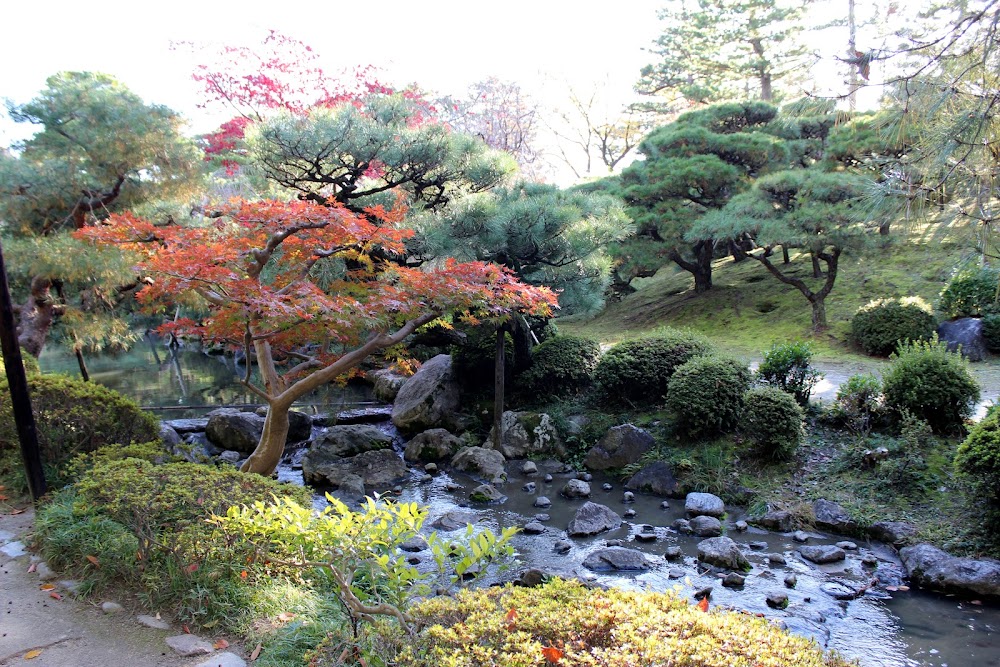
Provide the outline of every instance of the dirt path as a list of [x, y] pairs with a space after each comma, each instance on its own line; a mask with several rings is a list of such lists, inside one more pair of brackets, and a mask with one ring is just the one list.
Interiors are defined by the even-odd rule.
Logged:
[[24, 549], [33, 527], [34, 513], [30, 505], [22, 514], [0, 502], [0, 667], [174, 667], [234, 667], [247, 664], [234, 653], [215, 652], [210, 656], [182, 657], [167, 645], [165, 638], [182, 634], [179, 629], [158, 630], [140, 625], [134, 614], [124, 609], [116, 613], [104, 614], [99, 602], [77, 599], [68, 591], [65, 583], [53, 580], [54, 590], [44, 590], [38, 572], [28, 572], [33, 556]]

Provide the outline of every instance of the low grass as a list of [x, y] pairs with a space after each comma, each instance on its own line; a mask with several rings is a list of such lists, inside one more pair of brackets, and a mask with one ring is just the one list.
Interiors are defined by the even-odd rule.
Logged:
[[[730, 256], [715, 261], [713, 269], [713, 288], [704, 294], [695, 294], [690, 274], [668, 263], [652, 278], [634, 280], [635, 292], [609, 305], [598, 317], [588, 320], [568, 318], [558, 320], [560, 331], [611, 343], [648, 334], [663, 326], [684, 327], [703, 333], [721, 348], [735, 354], [756, 356], [776, 342], [803, 340], [811, 342], [818, 361], [857, 361], [867, 359], [849, 340], [850, 319], [859, 308], [875, 298], [917, 296], [935, 306], [941, 290], [956, 268], [976, 259], [968, 240], [968, 229], [960, 224], [933, 223], [894, 229], [890, 237], [875, 237], [865, 251], [842, 256], [834, 289], [826, 300], [829, 329], [818, 334], [811, 330], [811, 306], [799, 291], [776, 280], [755, 260], [734, 261]], [[818, 285], [811, 277], [812, 265], [806, 253], [791, 253], [789, 273]]]

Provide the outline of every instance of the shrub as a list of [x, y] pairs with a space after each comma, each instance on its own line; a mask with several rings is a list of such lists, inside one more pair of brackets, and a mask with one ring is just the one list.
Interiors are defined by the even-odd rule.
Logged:
[[589, 339], [573, 336], [557, 336], [547, 340], [532, 350], [532, 366], [518, 378], [518, 382], [523, 391], [537, 395], [565, 396], [577, 393], [589, 386], [600, 358], [600, 347], [598, 343]]
[[588, 587], [580, 583], [555, 579], [537, 588], [503, 587], [463, 591], [453, 598], [442, 596], [423, 601], [413, 611], [425, 629], [411, 639], [400, 639], [401, 649], [397, 664], [401, 667], [428, 667], [442, 665], [603, 665], [607, 667], [651, 667], [655, 665], [673, 665], [677, 667], [727, 667], [738, 664], [754, 664], [763, 667], [846, 667], [849, 663], [834, 655], [825, 655], [811, 640], [786, 633], [765, 619], [727, 611], [704, 612], [671, 593], [611, 590]]
[[984, 315], [981, 319], [982, 330], [981, 335], [988, 349], [992, 352], [1000, 352], [1000, 314], [991, 314]]
[[960, 431], [966, 418], [971, 416], [973, 408], [980, 395], [979, 386], [969, 369], [967, 361], [957, 352], [948, 352], [946, 344], [939, 342], [936, 336], [930, 341], [917, 341], [904, 344], [890, 357], [891, 362], [883, 377], [883, 390], [886, 406], [898, 416], [906, 411], [927, 422], [935, 433], [948, 433]]
[[676, 369], [690, 359], [711, 353], [714, 349], [709, 342], [698, 334], [680, 330], [668, 329], [656, 336], [627, 341], [615, 345], [603, 355], [595, 371], [594, 380], [602, 397], [614, 403], [644, 406], [660, 404], [667, 393], [669, 382]]
[[798, 341], [793, 343], [776, 344], [766, 352], [757, 372], [759, 381], [792, 395], [797, 403], [803, 406], [807, 405], [812, 388], [824, 375], [809, 366], [813, 354], [808, 343]]
[[690, 438], [701, 438], [731, 431], [738, 423], [743, 406], [743, 399], [750, 385], [752, 375], [746, 364], [727, 357], [710, 356], [695, 358], [680, 366], [670, 380], [667, 395], [667, 406], [674, 416], [676, 432]]
[[802, 425], [804, 417], [802, 409], [791, 394], [773, 387], [759, 387], [749, 390], [745, 395], [742, 415], [740, 421], [740, 431], [750, 442], [759, 455], [767, 459], [779, 460], [791, 458], [800, 444], [804, 435]]
[[[37, 358], [21, 348], [21, 354], [22, 362], [26, 375], [30, 376], [40, 374], [39, 364]], [[6, 369], [4, 364], [2, 352], [0, 352], [0, 378], [5, 377], [6, 373]]]
[[[461, 345], [452, 346], [451, 351], [455, 376], [464, 389], [472, 391], [492, 390], [495, 378], [496, 330], [493, 326], [483, 325], [470, 328], [466, 332], [466, 341]], [[504, 334], [505, 338], [505, 385], [512, 381], [514, 371], [513, 338], [509, 332]]]
[[[27, 378], [42, 458], [50, 486], [58, 486], [65, 482], [64, 466], [76, 455], [92, 451], [107, 445], [127, 445], [133, 442], [148, 442], [159, 440], [159, 422], [151, 415], [143, 410], [133, 401], [112, 390], [97, 384], [57, 375], [34, 375]], [[0, 378], [0, 452], [19, 449], [19, 445], [6, 378]]]
[[1000, 281], [1000, 271], [990, 267], [977, 267], [961, 271], [954, 276], [940, 293], [939, 310], [948, 318], [976, 316], [997, 310], [997, 292]]
[[994, 410], [972, 428], [967, 437], [957, 449], [954, 464], [957, 472], [964, 477], [974, 494], [981, 496], [994, 505], [1000, 505], [1000, 412]]
[[884, 406], [882, 400], [882, 384], [878, 377], [873, 374], [856, 374], [848, 378], [838, 389], [836, 397], [837, 407], [844, 418], [849, 428], [859, 432], [867, 432], [875, 423], [879, 421], [884, 413]]
[[851, 335], [856, 344], [868, 355], [887, 356], [896, 350], [899, 343], [908, 340], [929, 340], [936, 331], [936, 321], [928, 306], [921, 299], [883, 299], [870, 302], [858, 310], [851, 321]]

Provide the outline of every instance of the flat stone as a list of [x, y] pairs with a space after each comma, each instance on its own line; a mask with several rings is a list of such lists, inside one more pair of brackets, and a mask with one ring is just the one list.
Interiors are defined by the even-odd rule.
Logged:
[[762, 551], [768, 549], [768, 543], [763, 541], [753, 541], [749, 543], [750, 549], [758, 551]]
[[534, 507], [545, 509], [551, 507], [552, 503], [547, 497], [543, 496], [538, 496], [535, 500], [533, 504]]
[[546, 513], [538, 513], [534, 516], [534, 520], [540, 522], [545, 522], [551, 520], [551, 516]]
[[561, 554], [565, 554], [569, 552], [572, 548], [572, 544], [565, 540], [560, 540], [555, 542], [553, 546], [553, 550], [557, 553]]
[[14, 559], [27, 555], [27, 551], [22, 541], [12, 541], [0, 546], [0, 553], [1, 553], [9, 558]]
[[600, 549], [590, 554], [583, 562], [583, 566], [596, 571], [632, 571], [649, 569], [649, 564], [642, 552], [621, 547], [609, 547], [611, 548]]
[[533, 521], [526, 524], [523, 528], [523, 533], [530, 535], [535, 535], [544, 533], [546, 530], [545, 526], [539, 522]]
[[737, 573], [733, 572], [726, 575], [722, 582], [722, 586], [730, 588], [742, 588], [745, 584], [745, 577]]
[[422, 535], [417, 535], [410, 538], [403, 542], [399, 547], [404, 552], [414, 553], [425, 550], [428, 545], [426, 540]]
[[678, 546], [670, 546], [665, 550], [664, 557], [668, 560], [674, 560], [679, 559], [682, 555], [682, 549]]
[[845, 560], [846, 554], [844, 550], [838, 547], [830, 545], [819, 545], [817, 546], [803, 546], [799, 548], [799, 552], [805, 559], [818, 564], [823, 564], [836, 562]]
[[153, 616], [147, 615], [138, 615], [136, 621], [143, 625], [154, 629], [165, 630], [170, 630], [170, 625], [166, 622]]
[[687, 576], [687, 572], [684, 570], [676, 568], [671, 568], [667, 573], [669, 579], [680, 579]]
[[4, 530], [0, 530], [0, 542], [5, 543], [13, 540], [16, 538], [16, 534], [10, 531]]
[[199, 663], [194, 667], [246, 667], [247, 663], [236, 654], [229, 652], [225, 652], [213, 656], [211, 659]]
[[839, 600], [851, 600], [857, 597], [857, 591], [854, 590], [842, 584], [830, 582], [821, 585], [820, 588], [824, 593]]
[[452, 531], [464, 528], [469, 524], [475, 523], [478, 519], [477, 515], [472, 511], [451, 510], [433, 521], [431, 525], [435, 528], [446, 531]]
[[165, 642], [174, 652], [183, 657], [186, 657], [211, 654], [214, 650], [213, 645], [207, 641], [193, 634], [184, 634], [165, 638]]
[[576, 537], [594, 535], [609, 530], [617, 529], [621, 524], [621, 518], [612, 510], [606, 506], [591, 502], [587, 502], [577, 510], [574, 519], [570, 521], [567, 530], [569, 536]]
[[793, 540], [800, 543], [804, 543], [808, 541], [810, 537], [808, 534], [803, 531], [796, 531], [792, 536]]
[[120, 613], [124, 610], [123, 606], [118, 603], [111, 601], [105, 601], [101, 606], [102, 612], [106, 614], [115, 614]]
[[772, 553], [768, 555], [768, 562], [773, 565], [786, 565], [787, 563], [785, 556], [782, 554]]
[[841, 541], [836, 543], [836, 546], [847, 551], [853, 551], [858, 549], [858, 545], [854, 542], [850, 541]]

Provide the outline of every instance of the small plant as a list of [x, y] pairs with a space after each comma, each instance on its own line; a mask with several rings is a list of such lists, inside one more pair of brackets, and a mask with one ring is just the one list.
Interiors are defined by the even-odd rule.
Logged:
[[810, 367], [812, 351], [808, 343], [798, 341], [793, 343], [776, 344], [764, 354], [764, 358], [758, 368], [757, 375], [760, 382], [791, 394], [799, 405], [807, 406], [812, 389], [819, 380], [823, 378], [823, 374]]
[[594, 372], [601, 356], [600, 345], [593, 340], [574, 336], [557, 336], [547, 340], [532, 350], [532, 366], [519, 376], [518, 383], [524, 392], [538, 398], [556, 397], [576, 394], [590, 386]]
[[881, 380], [872, 373], [851, 375], [847, 381], [840, 385], [836, 397], [837, 407], [844, 418], [849, 428], [860, 433], [867, 433], [872, 426], [879, 421], [884, 411]]
[[975, 403], [979, 400], [980, 389], [966, 362], [959, 353], [948, 351], [946, 344], [939, 342], [935, 335], [931, 341], [917, 341], [904, 344], [890, 357], [891, 362], [883, 377], [883, 392], [886, 406], [898, 416], [908, 412], [926, 421], [936, 434], [944, 434], [962, 431], [965, 420], [971, 416]]
[[983, 497], [996, 509], [1000, 507], [1000, 411], [993, 410], [971, 429], [967, 437], [957, 449], [954, 464], [956, 470], [970, 486], [973, 494]]
[[678, 368], [670, 380], [667, 395], [667, 407], [673, 415], [676, 431], [688, 438], [697, 439], [730, 432], [737, 426], [743, 406], [744, 395], [749, 388], [752, 375], [746, 364], [731, 358], [719, 356], [694, 358]]
[[982, 330], [981, 335], [988, 349], [992, 352], [1000, 352], [1000, 314], [992, 313], [984, 315], [981, 319]]
[[[27, 376], [40, 374], [39, 364], [37, 358], [21, 348], [21, 353], [22, 363]], [[6, 374], [6, 368], [4, 364], [2, 352], [0, 352], [0, 377], [4, 377]]]
[[804, 434], [802, 425], [804, 417], [802, 409], [792, 395], [773, 387], [756, 387], [746, 393], [740, 425], [740, 430], [753, 446], [756, 453], [763, 458], [775, 460], [784, 460], [792, 457], [803, 440]]
[[991, 267], [977, 267], [961, 271], [954, 276], [940, 293], [939, 309], [947, 318], [974, 317], [998, 310], [998, 289], [1000, 289], [1000, 271]]
[[600, 395], [604, 400], [621, 405], [646, 406], [661, 404], [667, 392], [670, 380], [677, 368], [691, 359], [709, 354], [713, 351], [712, 345], [700, 335], [682, 330], [666, 329], [656, 336], [627, 341], [615, 345], [603, 355], [595, 371], [594, 380]]
[[889, 356], [902, 341], [929, 340], [936, 332], [936, 322], [929, 306], [918, 298], [906, 298], [902, 299], [885, 299], [873, 301], [859, 309], [851, 321], [851, 337], [866, 354], [878, 356]]

